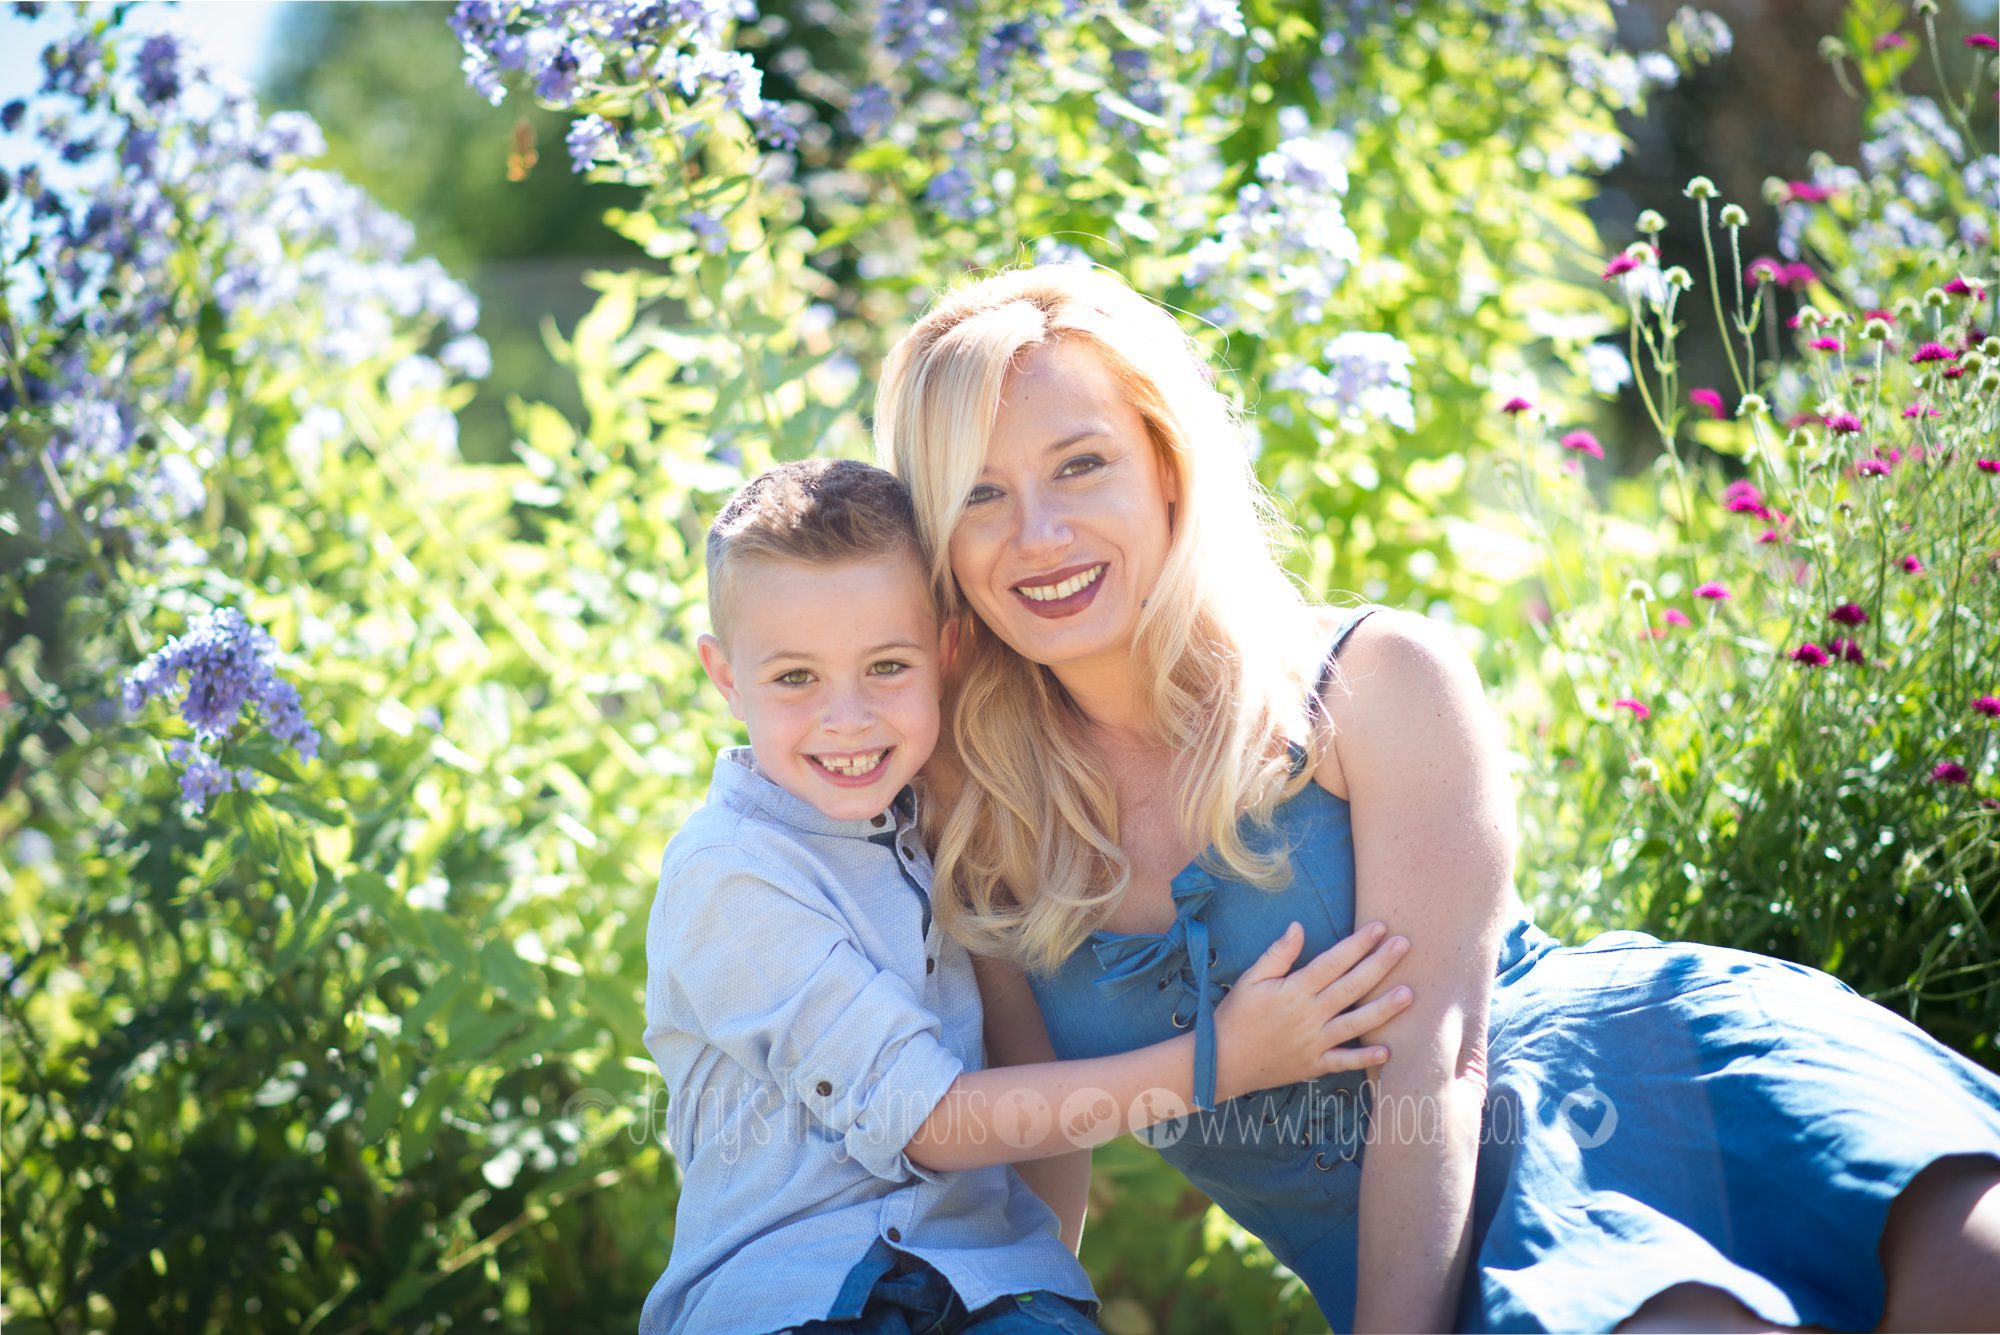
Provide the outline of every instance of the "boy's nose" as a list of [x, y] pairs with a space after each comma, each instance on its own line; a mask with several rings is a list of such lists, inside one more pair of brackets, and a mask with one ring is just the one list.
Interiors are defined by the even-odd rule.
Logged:
[[864, 693], [856, 690], [834, 692], [828, 700], [822, 719], [822, 726], [831, 732], [859, 732], [873, 725], [874, 712]]

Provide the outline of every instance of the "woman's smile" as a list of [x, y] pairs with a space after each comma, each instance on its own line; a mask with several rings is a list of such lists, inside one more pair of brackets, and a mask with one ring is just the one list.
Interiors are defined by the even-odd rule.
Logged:
[[1073, 615], [1091, 603], [1101, 585], [1101, 580], [1109, 564], [1100, 562], [1021, 582], [1014, 586], [1014, 592], [1028, 602], [1029, 610], [1040, 616], [1053, 619]]

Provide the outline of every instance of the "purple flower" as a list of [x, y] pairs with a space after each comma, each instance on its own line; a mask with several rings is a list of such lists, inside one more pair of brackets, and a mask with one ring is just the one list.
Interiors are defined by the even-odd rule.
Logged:
[[1993, 50], [2000, 47], [2000, 39], [1996, 39], [1994, 35], [1982, 33], [1972, 33], [1963, 39], [1966, 46], [1980, 49]]
[[1941, 412], [1933, 407], [1929, 407], [1920, 403], [1913, 403], [1903, 408], [1901, 416], [1906, 419], [1912, 419], [1921, 417], [1932, 418], [1941, 417]]
[[1839, 624], [1852, 627], [1865, 624], [1869, 619], [1865, 610], [1854, 602], [1844, 602], [1834, 608], [1830, 614], [1830, 619]]
[[1860, 476], [1885, 476], [1892, 470], [1892, 463], [1880, 458], [1870, 457], [1858, 461], [1854, 467], [1854, 471]]
[[1938, 763], [1931, 771], [1930, 776], [1933, 781], [1949, 785], [1964, 785], [1969, 783], [1971, 777], [1965, 766], [1956, 762], [1947, 761]]
[[601, 115], [591, 114], [577, 119], [567, 132], [565, 141], [572, 159], [572, 171], [580, 173], [587, 170], [598, 160], [607, 155], [607, 145], [616, 146], [616, 128]]
[[1857, 642], [1847, 637], [1835, 637], [1827, 642], [1825, 649], [1832, 659], [1843, 659], [1850, 664], [1860, 664], [1865, 662], [1865, 656]]
[[1691, 403], [1706, 410], [1713, 419], [1720, 420], [1726, 417], [1726, 409], [1722, 397], [1718, 391], [1712, 388], [1697, 388], [1690, 391], [1688, 397]]
[[18, 128], [25, 116], [27, 104], [21, 99], [16, 98], [7, 102], [4, 106], [0, 106], [0, 129], [11, 134]]
[[1815, 350], [1829, 352], [1839, 352], [1844, 348], [1840, 339], [1828, 336], [1815, 338], [1810, 341], [1808, 346]]
[[1576, 430], [1562, 436], [1560, 442], [1562, 448], [1602, 460], [1606, 457], [1603, 448], [1593, 434], [1586, 430]]
[[720, 254], [727, 247], [727, 234], [721, 223], [711, 215], [701, 210], [689, 210], [684, 220], [705, 250], [712, 254]]
[[1651, 711], [1647, 705], [1635, 699], [1621, 698], [1613, 701], [1613, 707], [1627, 709], [1633, 714], [1635, 720], [1642, 721], [1650, 717]]
[[1717, 582], [1708, 582], [1700, 585], [1693, 591], [1695, 596], [1713, 601], [1729, 600], [1733, 595], [1725, 586]]
[[1603, 268], [1601, 278], [1606, 281], [1623, 274], [1633, 271], [1639, 267], [1641, 261], [1627, 253], [1621, 253], [1612, 258]]
[[1906, 573], [1915, 574], [1922, 573], [1925, 567], [1922, 561], [1916, 555], [1906, 555], [1899, 558], [1897, 563]]
[[1920, 365], [1941, 361], [1955, 361], [1959, 354], [1940, 342], [1928, 341], [1921, 344], [1911, 358], [1911, 364]]
[[181, 52], [178, 39], [171, 33], [158, 33], [147, 38], [140, 48], [137, 57], [137, 78], [141, 98], [149, 104], [157, 106], [173, 101], [181, 91], [179, 64]]
[[1685, 627], [1692, 625], [1692, 620], [1686, 613], [1677, 608], [1670, 607], [1665, 609], [1662, 615], [1663, 621], [1672, 626]]
[[1532, 410], [1533, 404], [1524, 397], [1515, 396], [1508, 399], [1499, 410], [1510, 416], [1522, 414]]
[[1832, 414], [1825, 420], [1825, 425], [1830, 432], [1843, 435], [1857, 433], [1862, 430], [1862, 423], [1856, 415], [1842, 412]]
[[1828, 654], [1817, 643], [1807, 642], [1792, 651], [1789, 656], [1794, 661], [1810, 667], [1825, 666], [1830, 660]]
[[2000, 473], [2000, 459], [1979, 459], [1975, 461], [1975, 465], [1979, 470], [1994, 473]]
[[1977, 697], [1972, 703], [1971, 707], [1975, 713], [1992, 718], [2000, 718], [2000, 696], [1988, 694]]

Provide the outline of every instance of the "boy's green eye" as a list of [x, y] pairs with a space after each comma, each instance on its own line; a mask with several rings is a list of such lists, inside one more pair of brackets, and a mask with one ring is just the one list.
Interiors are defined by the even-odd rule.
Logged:
[[869, 671], [871, 675], [885, 676], [894, 675], [907, 670], [908, 665], [899, 661], [887, 660], [870, 665]]

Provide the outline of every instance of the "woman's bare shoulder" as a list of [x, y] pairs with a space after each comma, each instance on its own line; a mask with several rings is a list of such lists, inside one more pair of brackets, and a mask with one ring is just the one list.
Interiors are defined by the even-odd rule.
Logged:
[[1482, 688], [1472, 661], [1447, 625], [1418, 613], [1385, 608], [1364, 619], [1344, 641], [1324, 701], [1334, 737], [1314, 775], [1335, 796], [1349, 798], [1351, 782], [1372, 767], [1393, 763], [1401, 742], [1441, 726], [1450, 732], [1481, 722], [1486, 715]]

